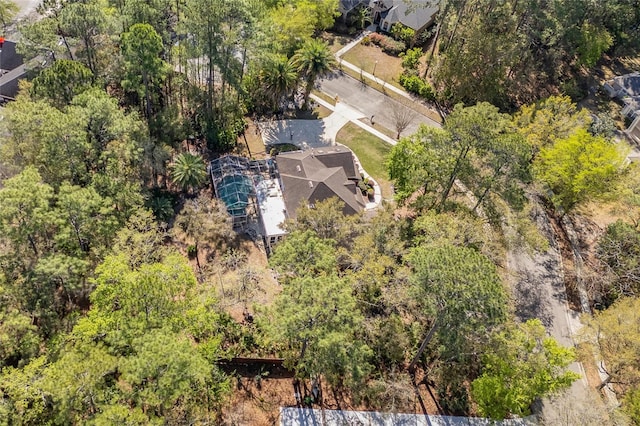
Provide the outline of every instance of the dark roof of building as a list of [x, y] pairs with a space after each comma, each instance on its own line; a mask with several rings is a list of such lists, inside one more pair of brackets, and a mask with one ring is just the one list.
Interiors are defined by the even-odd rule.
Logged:
[[311, 204], [337, 196], [344, 204], [343, 213], [348, 214], [354, 214], [363, 210], [365, 202], [354, 181], [359, 178], [352, 153], [345, 148], [333, 147], [331, 149], [289, 152], [278, 154], [276, 160], [283, 188], [283, 193], [286, 207], [290, 217], [295, 217], [295, 211], [302, 203]]
[[432, 23], [439, 8], [439, 1], [437, 0], [408, 4], [403, 0], [394, 0], [390, 2], [385, 2], [385, 6], [391, 3], [390, 8], [383, 18], [392, 23], [399, 22], [408, 27], [416, 31], [420, 30]]
[[11, 41], [5, 40], [0, 55], [0, 66], [2, 70], [0, 80], [0, 94], [4, 96], [15, 97], [18, 90], [18, 80], [24, 76], [23, 57], [16, 53], [16, 43]]
[[640, 73], [636, 72], [629, 74], [613, 77], [613, 86], [616, 90], [623, 89], [628, 96], [640, 96]]
[[361, 4], [368, 5], [368, 0], [340, 0], [339, 4], [339, 8], [341, 12], [346, 13], [350, 12], [352, 10], [357, 6]]

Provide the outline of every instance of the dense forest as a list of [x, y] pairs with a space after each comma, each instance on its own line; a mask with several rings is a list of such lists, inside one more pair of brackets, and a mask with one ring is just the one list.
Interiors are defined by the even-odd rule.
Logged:
[[[614, 205], [618, 218], [599, 234], [582, 283], [596, 314], [585, 317], [583, 339], [592, 342], [607, 363], [607, 382], [615, 385], [622, 410], [610, 418], [640, 424], [640, 338], [637, 334], [640, 282], [640, 169], [626, 159], [631, 147], [614, 136], [614, 124], [597, 120], [574, 103], [584, 93], [585, 77], [603, 59], [637, 55], [640, 48], [640, 9], [635, 1], [442, 1], [436, 22], [421, 42], [403, 32], [405, 78], [418, 79], [446, 117], [441, 128], [425, 126], [393, 147], [385, 163], [396, 194], [373, 215], [344, 216], [336, 199], [301, 207], [268, 261], [280, 287], [271, 304], [247, 304], [263, 278], [241, 249], [242, 236], [233, 231], [224, 206], [209, 192], [206, 160], [236, 149], [251, 117], [272, 117], [292, 102], [305, 110], [317, 79], [338, 65], [320, 33], [343, 26], [361, 27], [372, 19], [364, 10], [351, 20], [339, 19], [338, 0], [42, 0], [37, 18], [20, 20], [18, 50], [31, 66], [16, 98], [2, 107], [0, 148], [0, 424], [236, 424], [224, 413], [239, 383], [220, 363], [234, 357], [280, 357], [298, 379], [321, 383], [323, 395], [361, 408], [403, 412], [415, 410], [416, 377], [431, 389], [442, 413], [502, 418], [529, 415], [535, 400], [568, 388], [579, 376], [566, 368], [579, 354], [549, 336], [541, 319], [518, 320], [511, 291], [507, 257], [517, 249], [544, 252], [552, 238], [537, 228], [533, 211], [543, 211], [564, 235], [588, 205]], [[222, 303], [217, 287], [231, 286], [220, 277], [230, 270], [238, 277], [247, 315], [239, 322]], [[17, 8], [8, 0], [0, 0], [0, 19], [7, 25]]]

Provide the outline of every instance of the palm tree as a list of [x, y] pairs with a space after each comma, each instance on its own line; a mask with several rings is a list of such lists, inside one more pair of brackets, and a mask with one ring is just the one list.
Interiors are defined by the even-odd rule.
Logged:
[[298, 77], [296, 72], [296, 68], [293, 64], [292, 61], [281, 55], [270, 55], [267, 59], [263, 66], [261, 72], [266, 91], [270, 96], [274, 106], [278, 107], [279, 103], [283, 97], [287, 96], [296, 89]]
[[304, 101], [304, 107], [306, 108], [308, 98], [317, 78], [329, 73], [331, 69], [335, 64], [335, 59], [328, 46], [327, 43], [318, 40], [312, 39], [304, 43], [304, 45], [296, 52], [292, 58], [292, 62], [304, 78], [306, 82]]
[[191, 189], [196, 189], [204, 183], [206, 179], [206, 166], [202, 157], [188, 153], [181, 153], [176, 159], [172, 167], [171, 176], [173, 182], [183, 190], [188, 191]]

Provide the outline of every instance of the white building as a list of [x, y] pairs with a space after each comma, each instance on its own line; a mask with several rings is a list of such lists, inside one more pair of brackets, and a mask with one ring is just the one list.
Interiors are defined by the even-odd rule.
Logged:
[[281, 226], [287, 217], [285, 203], [279, 181], [275, 179], [257, 179], [255, 182], [257, 202], [258, 203], [260, 222], [266, 247], [270, 253], [274, 244], [275, 244], [283, 238], [286, 232]]

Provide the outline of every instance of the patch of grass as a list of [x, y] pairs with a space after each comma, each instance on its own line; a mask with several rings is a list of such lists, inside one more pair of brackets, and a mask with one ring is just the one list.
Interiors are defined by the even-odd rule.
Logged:
[[320, 36], [323, 40], [327, 42], [332, 53], [336, 53], [338, 51], [351, 41], [353, 37], [337, 34], [324, 31]]
[[402, 89], [397, 80], [403, 70], [401, 66], [402, 62], [401, 58], [389, 55], [383, 52], [381, 48], [372, 44], [368, 46], [362, 44], [358, 44], [351, 49], [342, 56], [343, 59], [387, 82], [387, 84], [391, 84]]
[[269, 155], [274, 156], [282, 152], [283, 152], [297, 151], [301, 149], [297, 146], [293, 144], [287, 143], [282, 143], [284, 144], [280, 144], [268, 145], [266, 148]]
[[385, 164], [386, 158], [391, 148], [389, 144], [352, 123], [348, 123], [339, 131], [336, 137], [336, 142], [345, 145], [353, 151], [359, 160], [362, 166], [373, 179], [380, 185], [382, 196], [385, 199], [392, 199], [391, 183], [389, 180]]
[[393, 139], [395, 139], [396, 135], [396, 132], [381, 125], [377, 123], [376, 123], [372, 125], [370, 119], [366, 117], [358, 120], [361, 122], [374, 128], [378, 131]]
[[318, 90], [312, 90], [312, 94], [313, 94], [319, 98], [332, 105], [335, 106], [336, 102], [334, 97], [332, 97], [325, 93]]
[[314, 110], [318, 119], [322, 119], [327, 117], [333, 113], [333, 111], [332, 111], [327, 108], [323, 106], [319, 105]]

